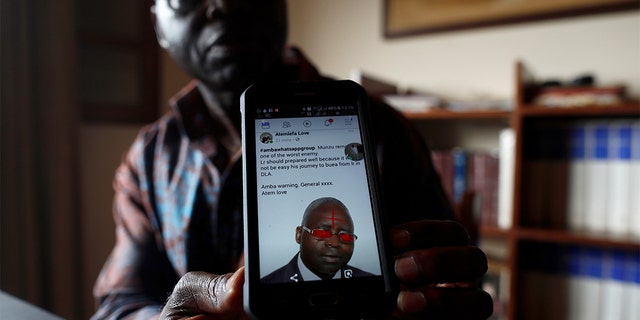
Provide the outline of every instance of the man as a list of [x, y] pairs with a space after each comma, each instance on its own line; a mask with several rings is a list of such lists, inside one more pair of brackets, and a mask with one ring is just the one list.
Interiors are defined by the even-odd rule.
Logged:
[[300, 246], [299, 251], [289, 263], [261, 279], [265, 283], [302, 282], [300, 281], [323, 280], [369, 276], [373, 274], [371, 274], [354, 267], [347, 265], [352, 256], [357, 237], [354, 233], [353, 221], [347, 208], [341, 201], [330, 197], [324, 197], [312, 201], [305, 210], [301, 224], [296, 229], [296, 241]]
[[[286, 48], [286, 0], [155, 0], [152, 12], [159, 44], [166, 49], [178, 64], [196, 79], [171, 101], [172, 111], [141, 131], [117, 170], [114, 181], [114, 217], [116, 224], [116, 244], [93, 289], [99, 307], [93, 318], [153, 318], [176, 319], [201, 315], [212, 318], [233, 319], [245, 317], [242, 307], [242, 287], [244, 280], [242, 248], [242, 191], [239, 97], [247, 86], [257, 81], [314, 80], [324, 79], [299, 51]], [[451, 210], [430, 160], [430, 155], [416, 131], [396, 111], [374, 102], [371, 109], [376, 135], [382, 186], [388, 208], [387, 221], [395, 226], [391, 237], [396, 256], [395, 272], [403, 287], [397, 298], [398, 314], [409, 317], [486, 318], [491, 312], [491, 298], [475, 283], [487, 270], [486, 256], [478, 249], [467, 246], [468, 234], [459, 224], [449, 221], [433, 221], [424, 219], [453, 219]], [[409, 149], [413, 157], [405, 157]]]

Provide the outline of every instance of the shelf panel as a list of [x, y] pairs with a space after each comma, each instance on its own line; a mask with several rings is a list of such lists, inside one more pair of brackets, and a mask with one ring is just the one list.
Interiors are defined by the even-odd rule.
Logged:
[[502, 237], [507, 238], [510, 234], [510, 230], [504, 229], [494, 226], [480, 226], [479, 231], [479, 235], [482, 237]]
[[632, 116], [636, 115], [640, 116], [640, 103], [636, 101], [633, 101], [614, 106], [590, 106], [566, 108], [554, 108], [535, 105], [524, 105], [519, 111], [520, 114], [527, 117], [571, 117], [576, 116], [580, 117], [597, 116]]
[[528, 240], [542, 242], [565, 244], [574, 244], [586, 246], [592, 246], [608, 248], [613, 248], [635, 250], [640, 250], [640, 238], [631, 236], [592, 232], [582, 231], [550, 230], [548, 229], [521, 228], [513, 231], [519, 240]]
[[512, 112], [503, 110], [489, 110], [467, 111], [454, 111], [443, 109], [434, 109], [424, 112], [402, 112], [407, 118], [416, 120], [441, 119], [453, 120], [458, 119], [507, 119], [511, 116]]

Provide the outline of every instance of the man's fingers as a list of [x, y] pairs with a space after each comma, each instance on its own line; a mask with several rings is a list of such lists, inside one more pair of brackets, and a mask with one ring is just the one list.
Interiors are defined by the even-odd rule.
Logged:
[[408, 291], [403, 291], [399, 294], [397, 303], [400, 311], [404, 316], [420, 319], [486, 319], [493, 313], [493, 302], [491, 296], [487, 293], [479, 289], [463, 289], [441, 288], [425, 287], [420, 290]]
[[391, 241], [394, 248], [399, 252], [416, 249], [427, 248], [441, 246], [464, 246], [469, 244], [469, 234], [463, 226], [454, 221], [445, 221], [423, 220], [421, 221], [404, 224], [394, 227], [391, 232]]
[[395, 263], [395, 270], [396, 274], [401, 281], [408, 285], [415, 281], [422, 283], [441, 283], [466, 281], [473, 282], [487, 272], [487, 260], [485, 254], [479, 249], [475, 247], [439, 247], [423, 250], [417, 250], [408, 252], [398, 257]]
[[[218, 276], [203, 272], [191, 272], [184, 275], [176, 285], [163, 310], [161, 316], [162, 319], [175, 319], [205, 315], [234, 315], [230, 318], [236, 319], [242, 312], [242, 286], [244, 282], [244, 268], [241, 268], [234, 273], [222, 275]], [[227, 319], [225, 316], [221, 319]]]

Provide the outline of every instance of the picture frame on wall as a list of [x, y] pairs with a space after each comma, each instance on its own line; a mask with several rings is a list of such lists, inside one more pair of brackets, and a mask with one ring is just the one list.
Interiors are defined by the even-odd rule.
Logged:
[[640, 9], [640, 0], [384, 0], [384, 37], [389, 38], [475, 28], [573, 16], [636, 9]]

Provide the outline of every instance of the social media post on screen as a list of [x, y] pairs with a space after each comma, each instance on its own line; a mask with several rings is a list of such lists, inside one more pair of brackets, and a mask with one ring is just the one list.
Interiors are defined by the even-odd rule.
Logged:
[[[342, 116], [264, 119], [256, 120], [256, 164], [259, 217], [260, 257], [261, 278], [286, 264], [300, 250], [300, 245], [296, 241], [296, 228], [301, 226], [304, 212], [313, 201], [322, 198], [333, 198], [343, 203], [353, 221], [353, 232], [357, 237], [353, 246], [353, 254], [347, 264], [377, 275], [381, 274], [376, 241], [368, 181], [366, 175], [364, 152], [357, 115]], [[334, 216], [326, 216], [334, 222], [340, 221]]]

